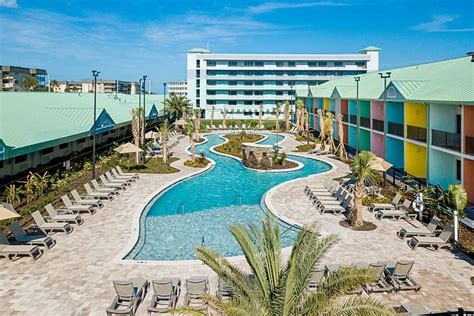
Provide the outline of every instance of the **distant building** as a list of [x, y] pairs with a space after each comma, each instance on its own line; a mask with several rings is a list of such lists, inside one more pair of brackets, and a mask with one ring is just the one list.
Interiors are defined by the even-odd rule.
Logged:
[[258, 118], [260, 107], [263, 107], [264, 115], [271, 115], [277, 103], [290, 102], [294, 108], [295, 94], [296, 90], [306, 88], [310, 85], [318, 85], [330, 80], [344, 76], [364, 74], [368, 72], [379, 71], [379, 48], [370, 46], [355, 54], [222, 54], [212, 53], [205, 49], [191, 49], [187, 55], [187, 79], [188, 91], [187, 96], [195, 106], [204, 110], [206, 118], [210, 118], [213, 107], [215, 111], [215, 117], [221, 118], [225, 107], [230, 118]]
[[46, 88], [46, 81], [47, 71], [42, 69], [30, 68], [19, 67], [13, 66], [5, 66], [0, 65], [0, 76], [2, 80], [1, 83], [1, 91], [23, 91], [22, 82], [25, 77], [32, 77], [37, 79], [39, 83], [39, 88]]
[[187, 82], [186, 80], [182, 80], [180, 81], [176, 81], [168, 82], [167, 84], [168, 92], [169, 94], [173, 93], [177, 95], [178, 96], [182, 96], [186, 97], [187, 95]]
[[[138, 91], [138, 83], [134, 82], [115, 80], [97, 80], [97, 93], [113, 93], [132, 94], [136, 94]], [[80, 81], [60, 81], [58, 85], [50, 87], [53, 92], [77, 92], [88, 93], [94, 91], [94, 84], [93, 80], [84, 80]]]

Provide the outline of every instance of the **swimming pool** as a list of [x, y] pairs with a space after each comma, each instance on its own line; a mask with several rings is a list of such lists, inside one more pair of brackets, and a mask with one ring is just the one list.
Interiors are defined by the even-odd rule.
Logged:
[[[213, 159], [216, 163], [214, 167], [205, 172], [177, 183], [155, 197], [147, 206], [142, 215], [140, 223], [140, 233], [138, 242], [125, 259], [142, 260], [190, 260], [195, 259], [195, 246], [202, 244], [213, 249], [226, 256], [232, 256], [241, 255], [238, 245], [228, 231], [229, 226], [234, 223], [254, 223], [258, 225], [264, 213], [260, 205], [260, 201], [265, 192], [276, 185], [289, 180], [327, 171], [331, 168], [328, 164], [317, 160], [290, 155], [289, 158], [303, 163], [304, 167], [295, 171], [281, 172], [258, 172], [243, 168], [241, 162], [233, 158], [213, 153], [210, 148], [225, 141], [215, 134], [209, 134], [207, 143], [196, 146], [196, 153], [204, 151], [207, 157]], [[282, 227], [282, 246], [290, 246], [297, 232]], [[284, 139], [281, 135], [269, 134], [267, 138], [263, 140], [261, 144], [273, 144]]]

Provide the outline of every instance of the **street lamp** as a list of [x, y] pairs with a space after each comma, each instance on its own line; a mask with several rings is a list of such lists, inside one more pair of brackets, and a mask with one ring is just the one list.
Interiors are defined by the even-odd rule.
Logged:
[[[387, 90], [386, 92], [387, 84], [387, 79], [391, 77], [391, 72], [387, 72], [384, 74], [381, 72], [380, 74], [379, 72], [380, 78], [384, 79], [384, 97], [383, 114], [384, 124], [383, 122], [384, 141], [386, 143], [386, 138], [387, 122], [386, 118], [387, 96]], [[385, 144], [384, 149], [384, 155], [385, 157], [386, 145], [386, 144]]]
[[145, 138], [146, 120], [146, 106], [145, 102], [146, 86], [146, 80], [147, 76], [145, 74], [143, 77], [143, 121], [144, 123], [142, 135], [143, 139], [143, 144], [145, 144]]
[[[138, 115], [139, 115], [138, 120], [138, 130], [140, 133], [141, 129], [141, 116], [140, 112], [141, 108], [141, 101], [142, 83], [142, 79], [139, 79], [139, 85], [138, 89], [139, 95]], [[140, 140], [140, 135], [138, 135], [138, 139]], [[140, 143], [140, 141], [137, 142]]]
[[93, 145], [92, 164], [92, 179], [96, 179], [96, 96], [97, 78], [101, 72], [96, 70], [92, 70], [92, 74], [94, 78], [94, 102], [93, 109], [94, 107], [93, 124]]
[[359, 76], [354, 77], [354, 78], [356, 82], [356, 127], [357, 125], [356, 132], [356, 154], [360, 153], [359, 152], [359, 128], [359, 86], [360, 76]]
[[163, 110], [163, 114], [166, 115], [166, 102], [165, 104], [166, 98], [165, 100], [166, 96], [166, 87], [167, 83], [165, 81], [163, 84], [163, 105], [164, 109]]

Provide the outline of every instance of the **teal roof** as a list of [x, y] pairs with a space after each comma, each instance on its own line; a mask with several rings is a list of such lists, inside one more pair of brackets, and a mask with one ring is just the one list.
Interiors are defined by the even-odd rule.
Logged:
[[[4, 143], [7, 149], [4, 159], [56, 145], [66, 141], [77, 139], [88, 135], [93, 127], [93, 93], [57, 93], [35, 92], [0, 92], [0, 142]], [[120, 126], [129, 124], [131, 119], [131, 110], [138, 106], [138, 95], [117, 94], [117, 96], [106, 94], [97, 94], [97, 119], [101, 114], [111, 118], [114, 124]], [[146, 103], [147, 113], [151, 113], [153, 104], [162, 113], [163, 95], [146, 95]]]
[[[462, 57], [453, 59], [406, 67], [384, 71], [384, 72], [391, 71], [391, 77], [387, 81], [387, 87], [393, 86], [397, 89], [403, 100], [417, 102], [438, 102], [449, 103], [474, 104], [474, 62], [471, 62], [471, 57]], [[341, 94], [341, 98], [356, 99], [356, 83], [353, 76], [346, 76], [341, 78], [331, 80], [321, 85], [311, 87], [312, 95], [317, 98], [330, 98], [335, 88]], [[360, 75], [359, 90], [359, 98], [368, 100], [383, 99], [384, 82], [376, 71], [372, 73]]]

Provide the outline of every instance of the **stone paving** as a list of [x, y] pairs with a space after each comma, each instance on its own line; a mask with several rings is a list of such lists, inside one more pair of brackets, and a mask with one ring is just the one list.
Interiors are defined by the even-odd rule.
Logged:
[[[0, 259], [0, 315], [103, 315], [114, 296], [112, 280], [125, 280], [134, 278], [157, 279], [161, 277], [178, 277], [182, 280], [192, 276], [209, 276], [211, 283], [211, 293], [216, 289], [216, 275], [198, 261], [143, 264], [117, 260], [117, 256], [131, 240], [133, 233], [132, 224], [138, 213], [153, 194], [184, 176], [201, 171], [183, 166], [187, 154], [183, 151], [189, 143], [183, 139], [174, 150], [176, 157], [183, 158], [173, 164], [182, 171], [178, 173], [165, 175], [145, 174], [125, 192], [113, 201], [109, 202], [93, 216], [85, 216], [85, 223], [68, 236], [56, 234], [57, 245], [35, 262], [25, 258], [12, 262]], [[324, 175], [289, 182], [272, 189], [267, 196], [267, 202], [271, 211], [281, 216], [286, 220], [301, 225], [315, 221], [319, 223], [322, 233], [338, 233], [340, 240], [323, 261], [334, 263], [344, 262], [388, 260], [393, 261], [405, 258], [416, 260], [414, 277], [424, 286], [419, 294], [409, 293], [379, 296], [391, 302], [417, 302], [435, 310], [454, 309], [458, 306], [473, 307], [473, 290], [469, 280], [472, 273], [472, 263], [465, 258], [447, 251], [432, 252], [424, 249], [413, 251], [395, 236], [395, 231], [406, 223], [387, 220], [376, 222], [379, 227], [373, 233], [355, 232], [344, 229], [337, 224], [341, 218], [330, 215], [321, 216], [315, 212], [302, 191], [305, 185], [323, 178], [340, 176], [348, 171], [346, 165], [330, 159], [336, 169]], [[145, 315], [151, 296], [150, 292], [138, 310], [138, 315]], [[290, 151], [297, 143], [294, 139], [288, 138], [281, 144]], [[240, 257], [230, 259], [244, 269], [246, 262]], [[371, 214], [366, 213], [365, 217], [374, 221]], [[284, 249], [284, 255], [288, 255], [290, 249]], [[183, 290], [179, 303], [183, 302]]]

